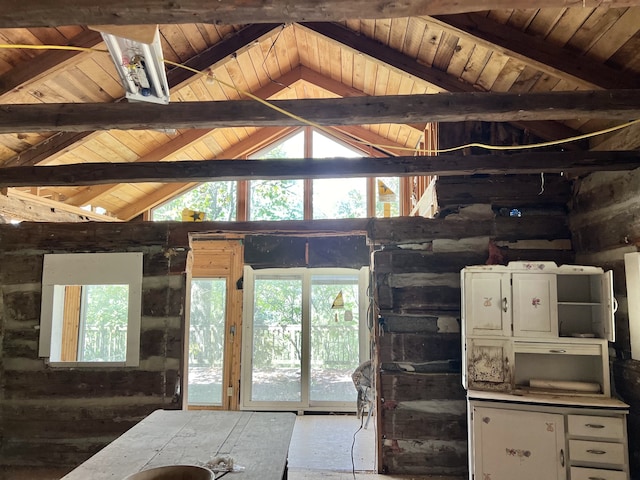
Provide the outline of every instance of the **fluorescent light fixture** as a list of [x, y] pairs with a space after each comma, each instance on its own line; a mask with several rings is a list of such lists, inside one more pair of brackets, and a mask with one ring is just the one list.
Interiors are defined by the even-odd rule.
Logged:
[[148, 26], [144, 26], [146, 36], [141, 34], [140, 30], [136, 28], [125, 30], [114, 26], [105, 27], [101, 26], [91, 28], [100, 31], [113, 60], [125, 90], [127, 99], [131, 101], [142, 101], [163, 104], [169, 104], [169, 89], [163, 59], [162, 49], [157, 26], [151, 32]]

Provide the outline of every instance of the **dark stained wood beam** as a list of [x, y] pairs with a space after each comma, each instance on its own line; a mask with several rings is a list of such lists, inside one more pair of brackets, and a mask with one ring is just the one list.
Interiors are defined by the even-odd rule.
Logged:
[[219, 160], [141, 163], [92, 163], [90, 169], [83, 164], [5, 168], [0, 171], [0, 187], [97, 185], [106, 183], [177, 182], [191, 182], [268, 179], [326, 178], [376, 176], [438, 175], [442, 176], [484, 174], [518, 174], [571, 172], [577, 174], [599, 171], [631, 170], [640, 167], [640, 151], [612, 151], [608, 152], [530, 152], [505, 155], [476, 155], [450, 154], [438, 156], [370, 157], [351, 159], [346, 158], [312, 159]]
[[239, 0], [217, 1], [185, 0], [170, 2], [163, 0], [112, 0], [105, 2], [94, 0], [55, 0], [31, 0], [27, 1], [3, 0], [0, 4], [0, 28], [68, 25], [73, 24], [101, 24], [124, 25], [163, 23], [214, 23], [233, 24], [305, 21], [336, 21], [359, 18], [386, 18], [455, 13], [500, 9], [522, 9], [574, 7], [625, 7], [640, 5], [637, 0], [466, 0], [406, 0], [391, 2], [387, 0], [299, 0], [295, 2], [288, 0]]
[[[275, 32], [279, 25], [265, 24], [263, 25], [251, 25], [244, 28], [186, 61], [185, 65], [200, 71], [210, 67], [215, 67], [223, 65], [231, 59], [233, 53], [248, 48], [255, 42]], [[26, 151], [20, 153], [7, 161], [2, 165], [9, 166], [21, 166], [36, 165], [47, 160], [52, 160], [69, 150], [73, 145], [82, 141], [93, 133], [92, 129], [85, 129], [85, 131], [75, 132], [64, 131], [56, 134]], [[185, 69], [176, 67], [167, 72], [168, 85], [171, 89], [180, 88], [195, 78], [195, 73]]]
[[[211, 133], [211, 129], [193, 129], [185, 132], [149, 153], [139, 158], [136, 162], [157, 162], [175, 154], [201, 140], [206, 136]], [[269, 142], [274, 141], [291, 132], [292, 128], [265, 127], [247, 139], [236, 144], [225, 151], [220, 156], [224, 158], [236, 158], [245, 154], [253, 148], [257, 149]], [[103, 185], [90, 187], [65, 200], [65, 203], [80, 206], [88, 204], [94, 204], [97, 199], [112, 192], [120, 186], [115, 184], [113, 185]], [[292, 84], [300, 79], [300, 69], [296, 69], [278, 78], [277, 82], [272, 82], [254, 93], [257, 97], [266, 99]], [[174, 184], [173, 187], [177, 192], [189, 187], [183, 188]], [[151, 197], [147, 196], [144, 201], [146, 206]], [[158, 204], [156, 203], [146, 207], [141, 212]]]
[[[447, 92], [456, 93], [477, 91], [473, 85], [461, 81], [443, 71], [419, 63], [415, 60], [391, 48], [356, 33], [340, 25], [331, 23], [304, 23], [299, 26], [310, 32], [321, 35], [349, 49], [358, 54], [363, 54], [375, 61], [384, 63], [398, 72], [411, 75]], [[546, 140], [555, 140], [574, 136], [580, 133], [559, 122], [547, 121], [528, 121], [526, 122], [511, 122], [518, 128], [528, 130], [539, 137]], [[578, 145], [570, 144], [566, 148], [573, 149], [579, 149]]]
[[[143, 199], [114, 212], [119, 219], [129, 220], [196, 185], [197, 181], [187, 183], [168, 183], [149, 195], [146, 195]], [[232, 158], [240, 155], [240, 151], [245, 154], [250, 151], [254, 152], [291, 132], [291, 129], [277, 129], [281, 133], [276, 134], [276, 127], [266, 127], [246, 140], [226, 150], [224, 158]], [[400, 148], [400, 145], [378, 136], [360, 126], [337, 127], [329, 127], [330, 131], [336, 129], [341, 134], [340, 139], [355, 146], [345, 136], [359, 139], [366, 142]], [[92, 186], [88, 189], [99, 189], [103, 186]], [[85, 203], [94, 204], [95, 199]]]
[[[640, 90], [608, 90], [604, 91], [541, 92], [523, 94], [486, 92], [339, 98], [272, 101], [273, 106], [321, 126], [396, 123], [453, 122], [472, 120], [488, 121], [583, 119], [614, 119], [622, 122], [640, 116]], [[305, 125], [306, 123], [253, 100], [240, 101], [184, 102], [161, 105], [150, 103], [72, 104], [40, 104], [0, 105], [0, 133], [103, 130], [116, 129], [131, 130], [167, 128], [187, 129], [196, 128], [287, 126]]]
[[638, 76], [627, 72], [623, 73], [600, 63], [592, 62], [589, 58], [581, 56], [545, 41], [542, 39], [474, 13], [464, 14], [437, 16], [433, 18], [437, 24], [449, 31], [453, 31], [455, 35], [463, 35], [472, 38], [475, 42], [519, 60], [551, 76], [577, 83], [582, 89], [630, 89], [637, 88], [640, 83]]

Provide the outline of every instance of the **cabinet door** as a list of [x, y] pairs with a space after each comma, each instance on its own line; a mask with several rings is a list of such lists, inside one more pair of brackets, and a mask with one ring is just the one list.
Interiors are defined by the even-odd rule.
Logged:
[[514, 336], [537, 337], [558, 337], [557, 298], [556, 276], [552, 274], [524, 274], [513, 274], [512, 280], [513, 286], [513, 324]]
[[464, 387], [473, 390], [502, 391], [510, 391], [512, 386], [511, 371], [510, 367], [511, 363], [510, 357], [511, 355], [510, 342], [506, 340], [476, 338], [466, 339], [466, 371], [464, 376], [469, 384]]
[[478, 335], [511, 336], [511, 315], [510, 304], [511, 300], [509, 274], [485, 272], [465, 273], [463, 286], [464, 322], [464, 330], [467, 335]]
[[611, 342], [615, 342], [615, 313], [617, 309], [617, 303], [614, 296], [613, 287], [613, 271], [607, 271], [602, 276], [601, 284], [602, 300], [602, 307], [603, 331], [601, 337], [606, 339]]
[[476, 479], [507, 480], [558, 480], [566, 478], [564, 420], [562, 415], [542, 412], [531, 412], [474, 406], [473, 411], [473, 428], [472, 441], [474, 474]]

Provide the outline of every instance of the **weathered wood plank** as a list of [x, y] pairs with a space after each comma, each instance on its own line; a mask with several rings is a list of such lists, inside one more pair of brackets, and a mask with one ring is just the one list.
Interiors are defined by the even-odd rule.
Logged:
[[157, 395], [162, 392], [170, 397], [173, 395], [173, 383], [168, 393], [165, 384], [166, 380], [164, 372], [152, 372], [136, 370], [110, 370], [61, 369], [57, 370], [46, 370], [30, 372], [20, 371], [5, 371], [4, 379], [5, 385], [5, 398], [8, 400], [56, 398], [93, 398], [144, 395]]
[[438, 204], [443, 208], [453, 205], [484, 204], [490, 204], [494, 207], [513, 207], [563, 205], [567, 205], [571, 198], [571, 181], [565, 176], [559, 174], [547, 173], [542, 177], [539, 172], [537, 175], [501, 175], [479, 176], [439, 176], [436, 185]]
[[5, 217], [8, 219], [18, 219], [24, 221], [53, 222], [76, 222], [99, 221], [109, 221], [116, 222], [120, 220], [89, 211], [86, 211], [74, 206], [66, 205], [60, 202], [54, 201], [44, 197], [40, 197], [14, 189], [10, 189], [6, 195], [0, 193], [0, 218]]
[[[373, 36], [372, 32], [366, 36], [360, 35], [338, 24], [322, 23], [305, 23], [296, 28], [308, 30], [339, 43], [344, 47], [351, 50], [355, 55], [354, 59], [362, 59], [371, 58], [374, 62], [386, 64], [393, 70], [403, 75], [408, 74], [431, 84], [438, 90], [442, 90], [450, 92], [475, 92], [476, 88], [472, 85], [465, 82], [461, 82], [456, 78], [436, 68], [431, 68], [428, 59], [419, 62], [410, 57], [400, 54], [395, 50], [366, 37]], [[553, 140], [571, 137], [579, 133], [560, 122], [550, 121], [529, 121], [527, 122], [512, 122], [515, 127], [532, 132], [539, 137], [546, 140]], [[438, 32], [435, 39], [433, 33], [425, 34], [425, 39], [429, 38], [429, 44], [439, 45], [442, 32]], [[575, 148], [574, 144], [568, 144], [569, 149]], [[434, 48], [430, 57], [436, 53]]]
[[512, 241], [532, 239], [546, 239], [550, 240], [570, 238], [566, 217], [498, 217], [492, 220], [464, 221], [452, 221], [411, 217], [395, 218], [393, 222], [376, 221], [371, 227], [369, 242], [383, 245], [392, 244], [407, 244], [423, 242], [441, 238], [454, 239], [489, 236], [496, 240], [505, 240]]
[[[0, 96], [14, 89], [19, 90], [25, 89], [29, 85], [42, 79], [54, 69], [70, 68], [82, 60], [88, 53], [85, 52], [70, 50], [58, 50], [47, 52], [25, 62], [17, 65], [7, 72], [0, 76]], [[92, 48], [102, 42], [102, 37], [97, 31], [85, 30], [80, 33], [69, 41], [69, 45], [85, 48]]]
[[620, 72], [601, 64], [587, 60], [583, 57], [562, 49], [553, 44], [538, 37], [520, 31], [512, 26], [505, 25], [478, 14], [471, 13], [457, 15], [439, 16], [435, 18], [439, 25], [464, 33], [483, 44], [502, 53], [518, 59], [531, 66], [552, 76], [568, 79], [573, 83], [577, 83], [582, 88], [592, 89], [597, 88], [613, 89], [620, 88], [636, 88], [639, 80], [632, 75], [621, 75]]
[[[396, 440], [401, 439], [419, 440], [423, 441], [432, 439], [439, 440], [464, 440], [467, 436], [467, 426], [464, 400], [456, 401], [449, 400], [441, 401], [432, 401], [424, 400], [416, 404], [415, 410], [410, 406], [411, 402], [403, 402], [397, 409], [390, 411], [385, 411], [383, 415], [383, 427], [386, 437]], [[455, 404], [457, 411], [450, 411]], [[431, 407], [429, 411], [421, 411], [421, 408], [425, 409]]]
[[615, 119], [623, 121], [636, 115], [640, 109], [640, 90], [608, 90], [604, 91], [541, 92], [521, 94], [508, 92], [475, 92], [317, 99], [277, 100], [271, 102], [279, 111], [252, 100], [200, 102], [181, 102], [164, 105], [149, 103], [130, 103], [14, 104], [0, 106], [0, 133], [103, 130], [115, 129], [140, 130], [167, 128], [182, 129], [257, 126], [281, 126], [306, 125], [300, 118], [322, 125], [350, 125], [396, 123], [453, 122], [471, 120], [497, 121], [562, 120], [579, 117], [583, 119]]
[[[596, 171], [632, 170], [640, 166], [640, 156], [637, 151], [583, 152], [552, 152], [516, 153], [509, 155], [474, 155], [452, 154], [436, 156], [371, 157], [353, 158], [238, 160], [221, 159], [202, 161], [161, 162], [145, 163], [92, 163], [90, 169], [81, 164], [49, 166], [9, 167], [0, 169], [0, 187], [49, 186], [71, 186], [115, 183], [172, 182], [194, 182], [236, 180], [322, 178], [377, 176], [401, 176], [424, 175], [453, 176], [479, 174], [536, 174], [538, 178], [528, 177], [529, 183], [525, 189], [524, 182], [514, 182], [523, 188], [524, 202], [530, 204], [544, 192], [540, 172], [551, 174], [565, 172], [580, 174]], [[509, 179], [494, 178], [484, 183], [500, 183], [502, 189], [493, 189], [494, 195], [490, 196], [485, 192], [481, 200], [499, 199], [501, 192], [509, 187]], [[551, 181], [549, 191], [557, 199], [563, 189], [568, 191], [568, 183]], [[502, 197], [512, 197], [516, 203], [518, 196], [512, 188], [503, 192]], [[472, 194], [457, 193], [462, 200], [473, 200]], [[487, 187], [477, 186], [477, 191]], [[494, 203], [483, 201], [471, 203]], [[543, 199], [537, 203], [546, 203]]]
[[460, 374], [443, 373], [425, 374], [397, 373], [381, 372], [381, 395], [384, 400], [384, 408], [393, 408], [400, 402], [405, 402], [425, 400], [453, 400], [464, 401], [467, 395], [462, 385], [462, 380]]
[[5, 1], [0, 4], [0, 28], [70, 25], [101, 24], [128, 25], [162, 23], [187, 23], [239, 24], [281, 21], [291, 22], [300, 21], [340, 21], [359, 18], [389, 18], [514, 8], [532, 8], [581, 6], [591, 8], [600, 6], [621, 7], [638, 5], [637, 0], [537, 0], [532, 2], [501, 0], [484, 1], [426, 0], [395, 2], [361, 0], [346, 2], [335, 0], [300, 0], [293, 4], [285, 0], [257, 1], [200, 2], [196, 0], [184, 0], [179, 3], [169, 3], [159, 0], [149, 0], [142, 2], [132, 2], [124, 0], [112, 0], [108, 6], [98, 1], [85, 1], [80, 4], [73, 0], [62, 0], [52, 4], [46, 0], [38, 0], [27, 3]]
[[[221, 66], [230, 61], [233, 53], [237, 51], [242, 52], [256, 41], [270, 34], [277, 26], [268, 24], [250, 26], [246, 27], [203, 51], [184, 63], [191, 68], [201, 71], [209, 67]], [[83, 131], [81, 132], [59, 132], [41, 143], [27, 150], [4, 162], [4, 166], [34, 165], [61, 154], [69, 147], [89, 137], [92, 132]], [[170, 89], [179, 88], [196, 77], [194, 71], [176, 67], [167, 72], [167, 81]]]
[[467, 440], [434, 440], [426, 441], [401, 439], [399, 440], [388, 440], [382, 449], [383, 463], [382, 472], [388, 474], [428, 475], [466, 478], [467, 466]]
[[401, 362], [406, 364], [455, 359], [459, 359], [461, 354], [460, 347], [460, 334], [398, 334], [390, 333], [380, 337], [380, 358], [382, 362]]

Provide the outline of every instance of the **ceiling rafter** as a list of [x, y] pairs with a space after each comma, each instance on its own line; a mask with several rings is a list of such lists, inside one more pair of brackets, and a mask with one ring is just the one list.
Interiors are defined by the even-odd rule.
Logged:
[[640, 109], [640, 90], [599, 90], [591, 91], [513, 93], [509, 92], [487, 92], [455, 93], [285, 100], [271, 100], [271, 107], [253, 100], [181, 102], [162, 105], [151, 103], [132, 104], [128, 103], [113, 103], [8, 105], [0, 106], [0, 133], [37, 132], [52, 130], [76, 131], [117, 129], [126, 130], [215, 128], [228, 127], [298, 126], [312, 123], [326, 126], [399, 123], [452, 122], [468, 121], [561, 120], [573, 118], [626, 120], [637, 116]]
[[221, 2], [203, 2], [199, 0], [182, 0], [178, 2], [167, 2], [163, 0], [111, 0], [107, 3], [97, 0], [86, 0], [82, 2], [75, 0], [32, 0], [25, 2], [5, 1], [0, 2], [0, 28], [68, 25], [73, 24], [115, 24], [122, 25], [176, 23], [212, 23], [233, 24], [306, 21], [338, 21], [357, 18], [390, 18], [490, 10], [577, 7], [588, 8], [605, 7], [614, 8], [640, 5], [639, 0], [464, 0], [417, 0], [398, 2], [383, 0], [300, 0], [293, 2], [286, 0], [251, 1], [243, 0], [233, 0]]
[[547, 74], [578, 84], [581, 88], [592, 89], [628, 89], [637, 88], [640, 79], [636, 76], [628, 73], [624, 74], [605, 65], [593, 62], [587, 57], [581, 56], [529, 34], [474, 13], [438, 16], [426, 18], [428, 23], [432, 22], [448, 31], [471, 38], [474, 42], [519, 60]]
[[[308, 31], [325, 37], [350, 49], [355, 53], [363, 54], [375, 61], [383, 63], [400, 73], [411, 75], [428, 83], [441, 90], [454, 93], [477, 92], [473, 85], [463, 82], [440, 70], [420, 64], [415, 60], [375, 41], [362, 36], [338, 24], [326, 23], [301, 23], [300, 26]], [[556, 140], [578, 135], [580, 132], [566, 126], [560, 122], [548, 121], [541, 122], [537, 121], [529, 121], [525, 122], [510, 122], [521, 129], [530, 131], [539, 137], [546, 140]], [[572, 145], [567, 148], [577, 149], [577, 146]]]
[[[201, 140], [212, 132], [212, 129], [192, 129], [186, 131], [170, 141], [136, 160], [136, 162], [148, 162], [161, 161], [168, 157], [176, 154]], [[86, 189], [65, 200], [65, 203], [79, 206], [93, 203], [100, 197], [108, 194], [118, 188], [118, 185], [104, 185], [97, 188], [92, 188]], [[278, 79], [278, 82], [272, 82], [255, 93], [255, 95], [261, 98], [268, 98], [290, 85], [299, 79], [299, 71], [291, 71]], [[256, 136], [256, 142], [261, 141]], [[240, 156], [244, 150], [243, 150], [236, 156]]]
[[[197, 185], [197, 181], [187, 183], [171, 183], [164, 185], [152, 194], [146, 196], [142, 201], [113, 212], [120, 219], [129, 220], [173, 197]], [[243, 155], [248, 155], [272, 143], [294, 131], [295, 127], [280, 128], [276, 127], [265, 127], [249, 138], [231, 147], [221, 154], [220, 158], [237, 158]], [[372, 144], [385, 145], [387, 152], [393, 154], [395, 146], [398, 153], [406, 153], [401, 150], [403, 146], [380, 136], [360, 126], [350, 126], [348, 127], [331, 127], [327, 129], [336, 131], [339, 139], [357, 148], [363, 148], [356, 142], [349, 142], [344, 135]], [[371, 156], [377, 156], [374, 151]]]
[[[71, 67], [81, 61], [90, 54], [84, 51], [68, 50], [52, 50], [41, 53], [27, 62], [20, 63], [15, 67], [0, 76], [0, 96], [4, 95], [14, 90], [22, 90], [36, 83], [52, 72]], [[85, 48], [93, 48], [102, 43], [102, 37], [98, 32], [90, 30], [84, 30], [69, 41], [68, 45]]]
[[[281, 26], [277, 24], [258, 24], [247, 26], [185, 62], [186, 66], [201, 71], [211, 67], [217, 67], [222, 66], [231, 59], [234, 53], [250, 47], [253, 43], [274, 33]], [[2, 166], [24, 166], [35, 165], [54, 160], [61, 155], [65, 154], [73, 145], [90, 138], [94, 132], [89, 131], [81, 132], [60, 132], [44, 141], [6, 161]], [[195, 73], [186, 69], [176, 67], [168, 71], [167, 75], [168, 83], [171, 89], [183, 87], [195, 78]]]

